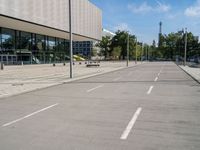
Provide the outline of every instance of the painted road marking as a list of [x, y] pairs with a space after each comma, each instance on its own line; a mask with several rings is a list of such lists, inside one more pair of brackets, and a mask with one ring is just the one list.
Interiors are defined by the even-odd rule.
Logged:
[[121, 79], [121, 77], [120, 77], [113, 79], [113, 81], [117, 81]]
[[142, 109], [143, 108], [139, 107], [133, 116], [131, 120], [126, 128], [120, 138], [122, 140], [126, 140], [133, 127], [136, 122], [136, 121], [142, 110]]
[[154, 81], [156, 82], [158, 79], [158, 77], [156, 77]]
[[152, 90], [153, 90], [154, 86], [150, 86], [150, 87], [147, 93], [148, 95], [151, 94]]
[[100, 85], [91, 89], [87, 90], [88, 93], [93, 91], [104, 86], [105, 85]]
[[7, 123], [3, 125], [2, 126], [2, 127], [6, 127], [18, 122], [28, 118], [39, 113], [49, 109], [58, 105], [59, 105], [57, 102], [56, 104], [52, 105], [37, 111], [23, 117], [8, 123]]
[[162, 72], [165, 66], [165, 63], [161, 68], [158, 74], [159, 77]]

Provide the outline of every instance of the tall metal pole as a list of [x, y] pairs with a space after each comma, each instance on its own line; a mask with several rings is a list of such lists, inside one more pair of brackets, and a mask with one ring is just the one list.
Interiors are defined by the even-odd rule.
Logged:
[[73, 46], [72, 43], [73, 45], [72, 40], [73, 40], [72, 37], [73, 39], [72, 34], [72, 11], [71, 0], [69, 0], [69, 25], [70, 39], [70, 78], [73, 78]]
[[127, 68], [129, 65], [129, 34], [128, 32], [127, 39]]
[[184, 59], [184, 66], [186, 66], [187, 58], [187, 28], [185, 28], [185, 46]]
[[141, 57], [141, 61], [142, 63], [143, 51], [143, 43], [142, 41], [142, 46]]
[[146, 59], [147, 62], [148, 58], [148, 53], [147, 53], [148, 51], [148, 47], [146, 45], [145, 47]]
[[137, 65], [137, 37], [136, 39], [136, 47], [135, 58], [135, 62]]

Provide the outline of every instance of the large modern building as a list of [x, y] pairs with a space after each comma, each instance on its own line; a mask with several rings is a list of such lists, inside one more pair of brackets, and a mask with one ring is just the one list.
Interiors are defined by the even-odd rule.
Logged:
[[[69, 53], [69, 0], [0, 0], [0, 61], [6, 64], [14, 64], [19, 62], [30, 63], [41, 63], [62, 62], [68, 59]], [[102, 13], [100, 9], [87, 0], [72, 0], [72, 23], [73, 41], [86, 41], [101, 40], [102, 34]]]

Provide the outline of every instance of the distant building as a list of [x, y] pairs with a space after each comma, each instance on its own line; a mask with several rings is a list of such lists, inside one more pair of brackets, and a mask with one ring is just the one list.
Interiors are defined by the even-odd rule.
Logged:
[[116, 34], [108, 30], [104, 29], [102, 31], [102, 36], [107, 36], [114, 37]]
[[73, 53], [76, 54], [81, 55], [86, 57], [90, 57], [92, 51], [93, 45], [93, 41], [77, 41], [73, 42]]
[[[78, 54], [89, 58], [91, 55], [91, 53], [94, 47], [97, 51], [97, 53], [100, 51], [98, 47], [96, 47], [94, 46], [98, 43], [97, 39], [96, 41], [94, 40], [92, 41], [77, 41], [73, 42], [73, 52], [74, 54]], [[108, 30], [104, 29], [102, 29], [102, 36], [110, 36], [111, 38], [115, 36], [116, 34]]]

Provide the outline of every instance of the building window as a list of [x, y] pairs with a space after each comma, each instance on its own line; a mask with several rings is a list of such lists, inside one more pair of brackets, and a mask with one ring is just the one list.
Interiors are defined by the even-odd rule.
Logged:
[[43, 63], [50, 63], [55, 61], [58, 62], [62, 62], [68, 60], [69, 60], [69, 40], [53, 37], [49, 37], [45, 35], [36, 34], [23, 31], [14, 30], [6, 28], [0, 27], [0, 54], [5, 55], [1, 57], [1, 59], [7, 61], [13, 61], [18, 62], [22, 61], [24, 63], [34, 63], [38, 64]]
[[31, 33], [25, 32], [21, 32], [21, 40], [20, 41], [21, 45], [20, 43], [21, 47], [20, 45], [21, 49], [27, 50], [25, 51], [30, 51], [31, 49]]
[[[2, 28], [0, 26], [0, 55], [2, 52]], [[1, 60], [1, 56], [0, 58]]]
[[33, 61], [32, 59], [33, 63], [39, 64], [44, 63], [45, 63], [45, 45], [46, 41], [45, 40], [45, 36], [43, 35], [35, 34], [35, 38], [34, 38], [35, 40], [34, 45], [35, 45], [33, 50], [32, 57]]
[[30, 63], [31, 61], [31, 52], [32, 54], [31, 49], [32, 41], [31, 37], [31, 33], [19, 31], [16, 31], [16, 36], [15, 40], [16, 46], [16, 54], [18, 59], [16, 60], [21, 61], [23, 61], [25, 63]]
[[55, 50], [56, 42], [54, 37], [48, 37], [48, 45], [47, 46], [49, 51], [54, 51]]
[[36, 50], [40, 51], [44, 51], [45, 49], [45, 40], [44, 35], [42, 35], [36, 34]]
[[15, 46], [15, 31], [11, 29], [2, 28], [1, 32], [1, 36], [2, 46], [1, 44], [2, 49], [2, 53], [7, 54], [14, 54]]

